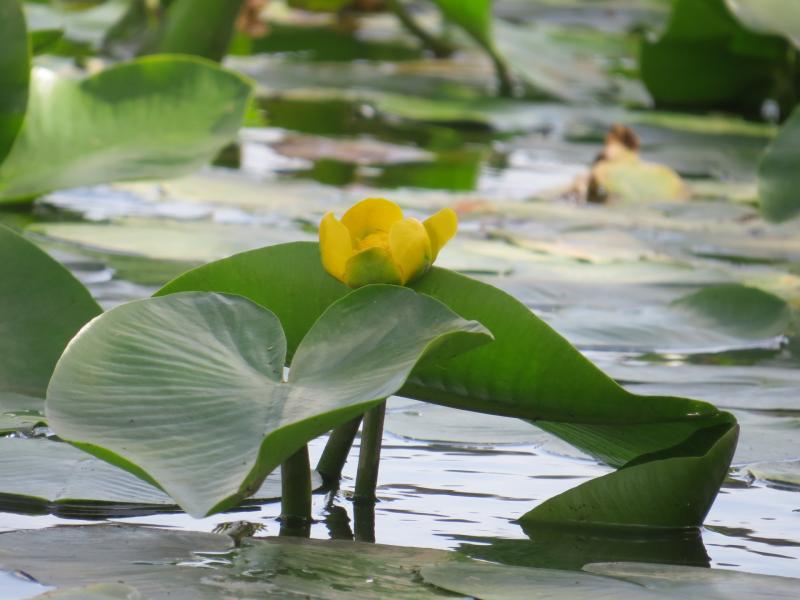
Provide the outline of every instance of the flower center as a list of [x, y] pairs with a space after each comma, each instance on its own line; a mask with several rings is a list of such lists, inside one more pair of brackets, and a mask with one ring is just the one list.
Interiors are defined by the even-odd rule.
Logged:
[[375, 231], [355, 240], [355, 250], [360, 251], [372, 248], [382, 248], [388, 250], [389, 248], [389, 236], [387, 232], [381, 231]]

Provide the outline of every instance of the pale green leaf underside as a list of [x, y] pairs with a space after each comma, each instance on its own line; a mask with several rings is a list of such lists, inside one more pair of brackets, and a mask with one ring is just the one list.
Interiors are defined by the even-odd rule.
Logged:
[[331, 306], [311, 329], [296, 353], [288, 383], [280, 380], [287, 350], [282, 326], [273, 313], [241, 297], [202, 293], [186, 293], [133, 302], [110, 310], [87, 326], [72, 342], [57, 365], [48, 392], [46, 414], [49, 424], [60, 436], [93, 453], [158, 484], [189, 514], [200, 516], [232, 506], [253, 492], [267, 474], [311, 439], [360, 414], [397, 390], [423, 355], [444, 343], [458, 343], [458, 352], [490, 339], [481, 325], [461, 319], [441, 303], [408, 290], [390, 286], [370, 286], [354, 292]]

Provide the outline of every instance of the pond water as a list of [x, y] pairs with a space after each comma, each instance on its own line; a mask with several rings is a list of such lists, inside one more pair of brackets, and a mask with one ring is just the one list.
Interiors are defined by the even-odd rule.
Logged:
[[[773, 131], [770, 126], [723, 116], [684, 116], [623, 109], [616, 105], [575, 106], [534, 100], [510, 102], [488, 99], [491, 74], [475, 56], [435, 65], [408, 49], [366, 40], [329, 63], [304, 54], [232, 58], [229, 64], [255, 78], [261, 86], [258, 110], [236, 144], [222, 153], [213, 167], [179, 180], [120, 184], [57, 192], [37, 201], [32, 212], [2, 212], [0, 219], [44, 246], [86, 283], [104, 307], [148, 295], [185, 268], [258, 246], [316, 237], [316, 224], [326, 210], [342, 211], [361, 197], [387, 196], [418, 217], [450, 204], [460, 211], [459, 237], [442, 253], [440, 264], [484, 279], [515, 295], [613, 377], [638, 393], [678, 395], [707, 400], [736, 414], [743, 426], [733, 469], [699, 535], [595, 538], [559, 532], [523, 530], [514, 520], [544, 500], [611, 470], [521, 421], [476, 415], [394, 397], [389, 403], [373, 532], [350, 502], [357, 455], [357, 443], [338, 494], [315, 496], [313, 538], [373, 538], [380, 543], [452, 550], [508, 564], [577, 568], [588, 562], [638, 559], [800, 577], [800, 343], [796, 326], [757, 334], [719, 325], [711, 315], [698, 319], [675, 309], [674, 301], [708, 284], [738, 282], [768, 290], [800, 308], [800, 226], [765, 224], [753, 204], [756, 160]], [[603, 136], [615, 121], [630, 124], [641, 137], [644, 158], [671, 166], [687, 180], [693, 201], [657, 204], [634, 200], [606, 207], [580, 203], [571, 189], [601, 149]], [[174, 512], [104, 520], [207, 532], [222, 522], [244, 519], [265, 524], [268, 535], [278, 533], [278, 504], [270, 503], [199, 520]], [[0, 531], [98, 522], [16, 509], [0, 502]], [[536, 13], [563, 27], [592, 17], [573, 10]], [[14, 574], [0, 573], [0, 589], [20, 589], [21, 599], [28, 584]], [[617, 14], [616, 19], [655, 18], [652, 10]], [[324, 439], [311, 444], [312, 460], [322, 451]], [[608, 21], [612, 40], [621, 24]], [[503, 10], [519, 10], [518, 3], [506, 2]]]

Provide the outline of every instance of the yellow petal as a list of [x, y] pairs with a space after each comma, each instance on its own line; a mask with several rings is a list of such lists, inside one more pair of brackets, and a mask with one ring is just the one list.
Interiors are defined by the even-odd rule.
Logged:
[[343, 216], [342, 222], [349, 230], [354, 240], [358, 240], [377, 231], [388, 233], [392, 225], [403, 218], [403, 213], [398, 205], [388, 200], [380, 198], [368, 198], [352, 206]]
[[389, 234], [389, 245], [392, 259], [399, 269], [401, 276], [401, 285], [406, 283], [425, 273], [432, 263], [432, 255], [430, 239], [423, 224], [415, 219], [409, 218], [396, 222], [392, 227]]
[[444, 208], [424, 221], [424, 226], [430, 239], [432, 254], [432, 260], [435, 260], [442, 247], [455, 235], [458, 225], [458, 219], [455, 211], [450, 208]]
[[400, 284], [401, 280], [401, 275], [397, 267], [394, 263], [388, 250], [377, 247], [373, 247], [358, 253], [351, 257], [346, 266], [345, 283], [352, 288], [374, 283]]
[[347, 262], [354, 254], [349, 230], [329, 212], [322, 219], [319, 230], [321, 259], [324, 267], [328, 273], [345, 283], [345, 270]]

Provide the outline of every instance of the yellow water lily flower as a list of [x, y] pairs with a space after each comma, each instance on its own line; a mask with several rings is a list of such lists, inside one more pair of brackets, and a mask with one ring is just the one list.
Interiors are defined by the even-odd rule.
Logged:
[[320, 248], [323, 267], [333, 276], [353, 288], [372, 283], [387, 283], [403, 285], [426, 273], [442, 248], [455, 234], [457, 227], [457, 215], [450, 207], [441, 210], [423, 222], [413, 218], [404, 218], [402, 211], [397, 204], [383, 198], [370, 198], [357, 203], [348, 210], [339, 222], [331, 211], [323, 217], [320, 226]]

